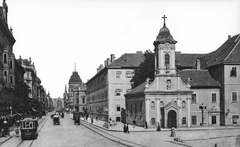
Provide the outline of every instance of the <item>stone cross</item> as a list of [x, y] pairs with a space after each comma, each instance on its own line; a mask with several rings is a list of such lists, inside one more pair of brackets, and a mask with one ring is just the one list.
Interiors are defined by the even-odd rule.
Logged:
[[165, 25], [165, 19], [168, 18], [164, 15], [162, 18], [164, 19], [164, 27]]

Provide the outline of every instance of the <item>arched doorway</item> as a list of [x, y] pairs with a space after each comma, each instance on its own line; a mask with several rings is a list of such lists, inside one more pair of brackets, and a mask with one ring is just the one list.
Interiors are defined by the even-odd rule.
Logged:
[[168, 113], [168, 117], [167, 120], [168, 118], [167, 124], [168, 128], [172, 128], [172, 127], [176, 128], [177, 126], [177, 115], [175, 111], [174, 110], [170, 110]]

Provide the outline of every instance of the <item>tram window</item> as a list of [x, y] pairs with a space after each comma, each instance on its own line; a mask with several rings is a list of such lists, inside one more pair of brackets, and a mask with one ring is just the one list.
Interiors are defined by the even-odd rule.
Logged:
[[24, 128], [33, 128], [33, 122], [26, 122]]

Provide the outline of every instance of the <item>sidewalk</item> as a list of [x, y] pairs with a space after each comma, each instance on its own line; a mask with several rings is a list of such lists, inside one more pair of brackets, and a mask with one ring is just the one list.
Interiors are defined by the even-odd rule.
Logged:
[[[240, 129], [240, 125], [235, 125], [237, 126], [219, 126], [211, 127], [213, 126], [205, 127], [193, 127], [175, 128], [175, 131], [193, 131], [210, 130], [217, 130], [236, 129]], [[108, 126], [108, 130], [105, 126], [104, 128], [104, 123], [106, 123], [106, 122], [99, 120], [93, 119], [93, 125], [97, 126], [109, 131], [118, 131], [123, 132], [123, 126], [124, 124], [118, 121], [116, 126]], [[156, 129], [158, 128], [149, 128], [147, 129], [143, 127], [135, 126], [135, 127], [132, 125], [128, 125], [131, 132], [156, 132]], [[161, 131], [169, 131], [172, 129], [166, 128], [161, 128]], [[82, 117], [81, 120], [83, 120], [89, 123], [91, 123], [91, 118], [88, 118], [88, 120], [84, 120]]]
[[[207, 127], [202, 127], [180, 128], [175, 128], [176, 136], [175, 137], [170, 137], [170, 129], [161, 128], [161, 131], [156, 131], [156, 128], [152, 128], [146, 129], [142, 127], [135, 126], [129, 125], [130, 134], [123, 133], [123, 123], [118, 122], [116, 126], [111, 126], [107, 129], [104, 125], [105, 122], [98, 120], [93, 119], [93, 124], [91, 124], [91, 118], [85, 120], [81, 118], [83, 124], [87, 124], [90, 126], [92, 125], [96, 127], [104, 129], [105, 134], [112, 140], [115, 140], [115, 142], [121, 142], [130, 146], [154, 147], [160, 146], [173, 147], [177, 146], [196, 147], [207, 147], [214, 146], [215, 144], [226, 147], [231, 147], [238, 142], [240, 142], [240, 126], [229, 126]], [[176, 138], [179, 137], [181, 141], [175, 141]]]

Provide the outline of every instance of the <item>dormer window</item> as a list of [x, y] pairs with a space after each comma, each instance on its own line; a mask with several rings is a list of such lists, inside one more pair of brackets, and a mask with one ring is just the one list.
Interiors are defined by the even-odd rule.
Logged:
[[232, 70], [230, 72], [230, 77], [236, 77], [237, 75], [236, 67], [232, 67]]

